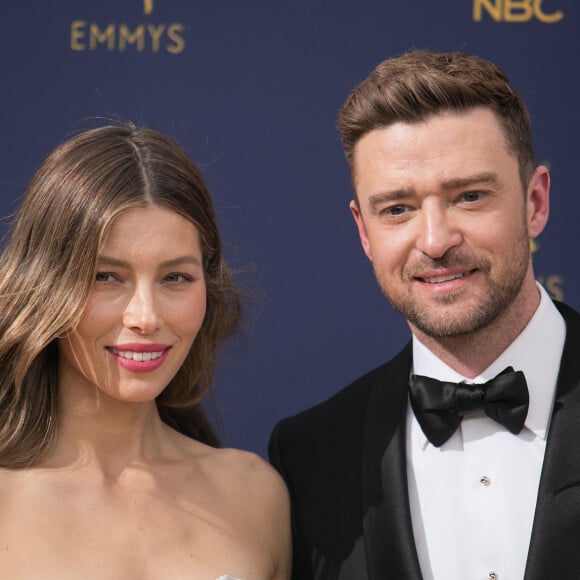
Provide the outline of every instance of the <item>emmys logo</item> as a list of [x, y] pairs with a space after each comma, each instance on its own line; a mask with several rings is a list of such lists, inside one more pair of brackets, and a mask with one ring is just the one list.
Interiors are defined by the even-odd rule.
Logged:
[[[537, 275], [536, 279], [547, 291], [553, 300], [564, 301], [564, 292], [562, 287], [563, 281], [562, 275], [554, 274], [545, 276], [543, 275]], [[530, 240], [530, 249], [533, 256], [539, 249], [538, 243], [534, 240]]]
[[564, 17], [564, 13], [560, 9], [550, 13], [545, 12], [542, 7], [542, 0], [473, 0], [473, 20], [477, 22], [481, 22], [484, 10], [487, 15], [497, 22], [502, 22], [519, 23], [528, 22], [534, 19], [544, 23], [551, 24], [561, 21]]
[[[139, 53], [149, 52], [156, 53], [161, 51], [173, 54], [179, 54], [184, 51], [186, 45], [184, 35], [185, 27], [182, 23], [174, 22], [169, 24], [148, 22], [130, 25], [124, 22], [109, 22], [105, 24], [98, 22], [90, 22], [86, 20], [76, 20], [71, 23], [70, 34], [70, 49], [78, 52], [104, 50], [111, 52], [124, 52], [128, 50], [133, 50]], [[154, 10], [154, 0], [142, 0], [143, 14], [148, 17]]]

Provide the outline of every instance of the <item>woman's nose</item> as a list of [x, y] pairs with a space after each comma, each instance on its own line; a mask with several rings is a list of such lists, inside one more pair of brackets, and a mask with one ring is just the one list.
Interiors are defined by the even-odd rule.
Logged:
[[159, 312], [158, 306], [152, 289], [139, 285], [135, 289], [124, 311], [123, 322], [126, 327], [142, 334], [151, 334], [158, 330], [162, 325], [162, 318]]

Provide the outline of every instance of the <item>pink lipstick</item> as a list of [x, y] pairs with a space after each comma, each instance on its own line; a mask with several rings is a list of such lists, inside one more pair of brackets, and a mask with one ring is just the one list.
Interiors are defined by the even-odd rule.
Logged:
[[106, 347], [107, 352], [112, 356], [121, 367], [131, 372], [151, 372], [159, 368], [165, 361], [171, 347], [169, 345], [153, 343], [142, 344], [140, 343], [129, 343], [125, 344]]

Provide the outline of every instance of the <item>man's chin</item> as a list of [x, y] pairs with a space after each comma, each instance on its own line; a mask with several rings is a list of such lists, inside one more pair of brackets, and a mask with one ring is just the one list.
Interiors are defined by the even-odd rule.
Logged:
[[476, 333], [492, 323], [501, 312], [493, 308], [482, 308], [482, 304], [469, 304], [469, 301], [459, 300], [457, 296], [443, 295], [432, 299], [428, 305], [408, 305], [395, 306], [411, 325], [425, 335], [435, 339], [463, 337]]

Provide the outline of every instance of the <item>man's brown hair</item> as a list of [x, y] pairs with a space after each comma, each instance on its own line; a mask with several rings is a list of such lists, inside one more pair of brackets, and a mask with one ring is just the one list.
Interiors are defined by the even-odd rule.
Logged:
[[520, 177], [524, 192], [536, 165], [531, 138], [530, 118], [522, 97], [511, 88], [507, 76], [494, 64], [478, 57], [459, 53], [436, 53], [419, 49], [382, 62], [352, 91], [339, 113], [338, 126], [353, 182], [355, 178], [353, 162], [354, 149], [361, 137], [374, 130], [397, 122], [416, 123], [443, 112], [465, 112], [479, 106], [487, 107], [495, 113], [504, 131], [508, 148], [518, 160]]

